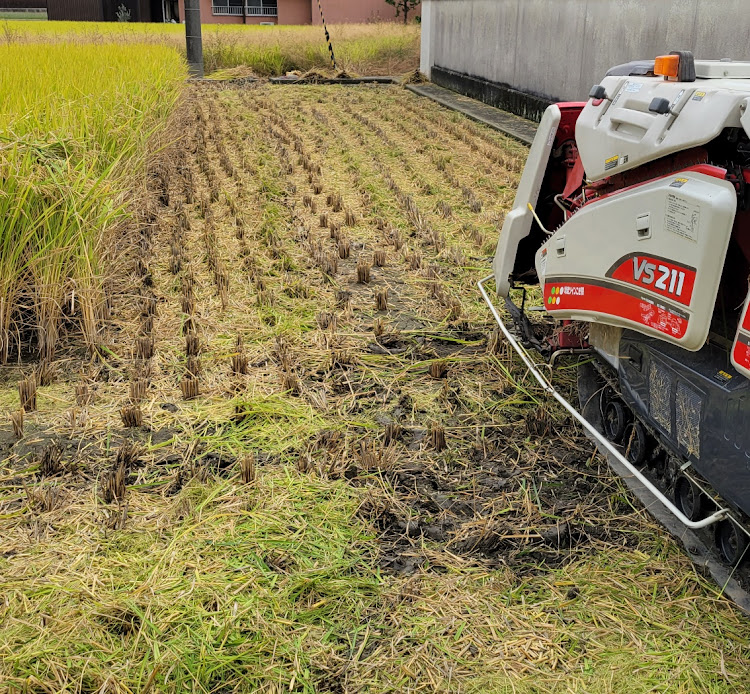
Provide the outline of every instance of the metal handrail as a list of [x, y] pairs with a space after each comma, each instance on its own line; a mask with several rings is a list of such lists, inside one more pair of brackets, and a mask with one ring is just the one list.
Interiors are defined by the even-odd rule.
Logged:
[[692, 529], [700, 529], [713, 524], [726, 518], [728, 514], [727, 509], [721, 508], [711, 515], [698, 521], [691, 521], [640, 471], [608, 440], [571, 405], [549, 382], [542, 372], [538, 369], [526, 350], [515, 338], [505, 324], [484, 287], [485, 283], [494, 278], [494, 275], [489, 275], [478, 282], [479, 289], [492, 314], [505, 337], [543, 389], [556, 400], [603, 446], [643, 484], [654, 497], [685, 526]]
[[243, 13], [243, 9], [242, 5], [237, 6], [233, 5], [223, 6], [212, 5], [212, 14], [217, 15], [223, 15], [240, 16], [244, 15], [249, 16], [266, 16], [273, 17], [278, 16], [278, 11], [277, 6], [262, 7], [252, 6], [253, 7], [246, 6]]
[[254, 7], [246, 6], [246, 14], [253, 16], [278, 16], [278, 6], [259, 7], [253, 6]]

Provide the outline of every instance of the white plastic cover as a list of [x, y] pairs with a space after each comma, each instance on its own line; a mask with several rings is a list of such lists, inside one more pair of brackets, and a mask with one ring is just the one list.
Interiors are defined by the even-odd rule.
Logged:
[[551, 105], [546, 110], [535, 136], [520, 182], [512, 211], [507, 215], [497, 244], [493, 267], [497, 292], [502, 296], [508, 296], [512, 274], [519, 244], [530, 232], [533, 220], [533, 216], [527, 205], [536, 206], [539, 195], [561, 117], [561, 112], [557, 105]]

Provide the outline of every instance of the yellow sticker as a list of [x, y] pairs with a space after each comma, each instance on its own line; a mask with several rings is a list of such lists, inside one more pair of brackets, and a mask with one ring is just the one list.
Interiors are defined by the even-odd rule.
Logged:
[[609, 158], [605, 159], [605, 171], [615, 168], [618, 164], [620, 158], [618, 154]]
[[698, 101], [702, 101], [705, 97], [707, 92], [703, 91], [696, 91], [694, 95], [692, 100]]
[[731, 379], [733, 378], [732, 375], [722, 370], [720, 370], [719, 373], [719, 375], [726, 379]]

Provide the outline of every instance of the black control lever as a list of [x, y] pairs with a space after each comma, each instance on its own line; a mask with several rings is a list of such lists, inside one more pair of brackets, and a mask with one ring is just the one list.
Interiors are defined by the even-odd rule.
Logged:
[[671, 104], [669, 100], [665, 98], [655, 97], [651, 102], [649, 106], [649, 111], [657, 114], [664, 115], [670, 113], [671, 108]]

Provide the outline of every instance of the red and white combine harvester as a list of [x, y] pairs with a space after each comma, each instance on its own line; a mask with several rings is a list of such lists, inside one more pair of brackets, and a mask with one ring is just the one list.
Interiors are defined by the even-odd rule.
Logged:
[[[723, 563], [735, 568], [747, 557], [750, 504], [750, 322], [748, 283], [750, 268], [750, 62], [696, 60], [688, 51], [614, 67], [583, 103], [558, 103], [547, 108], [533, 143], [514, 204], [501, 232], [491, 275], [480, 282], [480, 288], [503, 332], [541, 384], [680, 522], [714, 545]], [[560, 355], [591, 354], [579, 367], [579, 412], [547, 380], [528, 350], [533, 349], [552, 365]], [[508, 311], [501, 316], [485, 287], [492, 280]], [[527, 307], [532, 296], [544, 306]], [[505, 326], [503, 315], [510, 315], [512, 327]]]

